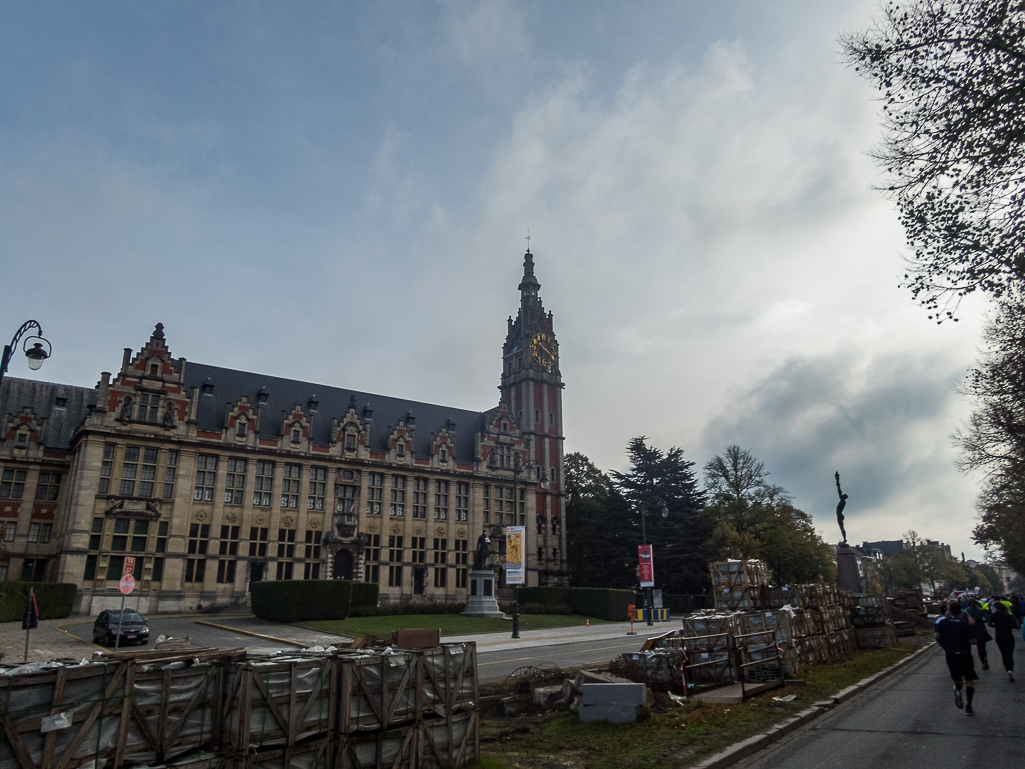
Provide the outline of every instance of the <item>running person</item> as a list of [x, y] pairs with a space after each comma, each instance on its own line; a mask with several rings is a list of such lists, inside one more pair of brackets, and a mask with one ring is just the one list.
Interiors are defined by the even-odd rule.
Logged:
[[[973, 715], [974, 683], [978, 677], [975, 671], [971, 646], [971, 618], [962, 613], [960, 603], [955, 598], [948, 603], [948, 612], [935, 622], [935, 637], [937, 642], [945, 652], [946, 662], [954, 684], [955, 704], [959, 709], [963, 707], [968, 715]], [[962, 685], [966, 686], [967, 706], [962, 700]]]
[[964, 612], [975, 621], [971, 624], [972, 635], [974, 639], [983, 672], [989, 669], [988, 657], [986, 645], [992, 639], [985, 627], [989, 617], [988, 613], [978, 599], [969, 599], [968, 605]]
[[1013, 666], [1014, 632], [1016, 625], [1004, 602], [996, 601], [993, 608], [993, 613], [989, 623], [995, 628], [995, 640], [1001, 654], [1003, 664], [1010, 682], [1014, 683]]

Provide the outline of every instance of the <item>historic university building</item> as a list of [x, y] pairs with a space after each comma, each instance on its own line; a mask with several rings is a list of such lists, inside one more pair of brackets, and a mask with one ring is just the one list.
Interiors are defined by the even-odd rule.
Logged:
[[527, 584], [568, 585], [564, 519], [562, 381], [552, 315], [544, 311], [530, 251], [525, 254], [518, 316], [508, 321], [498, 406], [486, 412], [464, 410], [173, 359], [161, 323], [138, 352], [126, 347], [118, 374], [103, 372], [95, 389], [6, 377], [0, 391], [0, 579], [69, 582], [79, 585], [76, 611], [88, 615], [117, 604], [126, 558], [135, 558], [136, 600], [144, 614], [248, 603], [250, 582], [271, 579], [350, 579], [379, 583], [382, 602], [465, 600], [474, 544], [483, 528], [504, 549], [503, 526], [527, 526]]

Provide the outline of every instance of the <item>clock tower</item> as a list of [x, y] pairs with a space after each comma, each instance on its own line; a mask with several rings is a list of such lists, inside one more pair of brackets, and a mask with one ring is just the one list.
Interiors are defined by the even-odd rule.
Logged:
[[[528, 449], [528, 461], [536, 462], [536, 469], [525, 468], [523, 488], [534, 483], [536, 521], [527, 521], [527, 527], [534, 528], [537, 553], [528, 553], [528, 563], [536, 558], [539, 585], [568, 586], [566, 547], [563, 448], [562, 382], [558, 344], [554, 333], [552, 313], [546, 313], [539, 295], [540, 284], [534, 274], [533, 254], [528, 249], [524, 257], [524, 274], [519, 286], [521, 301], [517, 319], [509, 318], [507, 336], [503, 350], [503, 370], [500, 388], [502, 401], [516, 419]], [[541, 482], [541, 470], [547, 478], [547, 485]]]

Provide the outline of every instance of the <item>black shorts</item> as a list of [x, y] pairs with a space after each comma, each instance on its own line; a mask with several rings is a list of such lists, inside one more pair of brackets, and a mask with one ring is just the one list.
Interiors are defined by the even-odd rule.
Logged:
[[946, 661], [949, 671], [954, 682], [969, 681], [979, 680], [974, 668], [973, 655], [969, 652], [946, 654]]

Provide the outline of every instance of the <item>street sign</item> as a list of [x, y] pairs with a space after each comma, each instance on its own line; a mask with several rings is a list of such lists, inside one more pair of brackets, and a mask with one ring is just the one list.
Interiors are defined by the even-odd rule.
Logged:
[[127, 595], [133, 592], [135, 585], [135, 578], [130, 574], [125, 574], [121, 579], [119, 585], [120, 592]]
[[640, 582], [640, 587], [653, 587], [654, 583], [653, 574], [652, 545], [638, 545], [639, 570]]
[[123, 576], [128, 575], [133, 575], [136, 561], [135, 557], [125, 557], [124, 562]]

